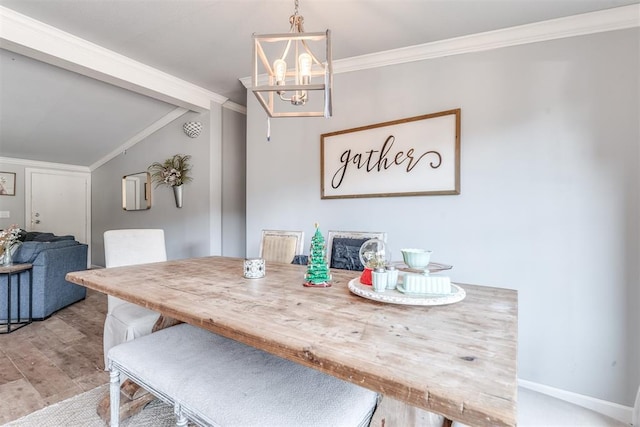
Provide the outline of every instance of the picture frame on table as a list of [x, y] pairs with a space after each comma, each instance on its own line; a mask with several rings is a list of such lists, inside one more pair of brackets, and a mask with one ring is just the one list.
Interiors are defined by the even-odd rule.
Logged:
[[16, 180], [16, 174], [11, 172], [0, 172], [0, 196], [15, 196], [16, 184], [15, 186]]
[[339, 231], [329, 230], [327, 236], [326, 248], [327, 260], [330, 268], [358, 271], [362, 271], [364, 267], [361, 262], [359, 256], [359, 250], [363, 243], [370, 239], [377, 238], [385, 242], [387, 238], [386, 232]]

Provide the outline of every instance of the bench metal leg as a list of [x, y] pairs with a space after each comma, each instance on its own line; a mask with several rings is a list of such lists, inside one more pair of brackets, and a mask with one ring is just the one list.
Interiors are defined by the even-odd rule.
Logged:
[[110, 427], [118, 427], [119, 425], [120, 392], [120, 373], [118, 369], [112, 366], [110, 372]]
[[174, 410], [176, 417], [176, 426], [179, 427], [187, 427], [188, 421], [187, 417], [185, 416], [183, 412], [180, 404], [175, 404], [174, 409]]

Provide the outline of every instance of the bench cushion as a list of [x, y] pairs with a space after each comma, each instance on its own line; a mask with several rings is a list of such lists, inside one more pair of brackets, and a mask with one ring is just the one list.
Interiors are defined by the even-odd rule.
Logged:
[[207, 331], [187, 324], [171, 327], [114, 347], [109, 352], [108, 359], [134, 380], [139, 380], [152, 391], [157, 391], [170, 397], [173, 402], [181, 405], [188, 418], [211, 425], [230, 426], [367, 426], [377, 403], [377, 394], [369, 390]]

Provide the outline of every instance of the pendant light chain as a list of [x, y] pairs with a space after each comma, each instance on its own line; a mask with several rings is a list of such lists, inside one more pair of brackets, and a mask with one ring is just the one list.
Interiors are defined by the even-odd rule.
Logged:
[[291, 25], [290, 32], [295, 33], [293, 32], [300, 33], [304, 32], [303, 27], [303, 23], [304, 19], [299, 13], [299, 1], [295, 0], [294, 14], [290, 16], [289, 20]]

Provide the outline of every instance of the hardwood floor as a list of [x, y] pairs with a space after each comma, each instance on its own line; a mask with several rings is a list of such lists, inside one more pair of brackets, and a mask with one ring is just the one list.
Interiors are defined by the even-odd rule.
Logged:
[[46, 320], [33, 323], [9, 334], [0, 335], [0, 425], [18, 418], [46, 406], [107, 383], [109, 379], [108, 372], [104, 371], [102, 340], [103, 328], [107, 305], [107, 299], [105, 295], [89, 289], [86, 299], [59, 311]]

